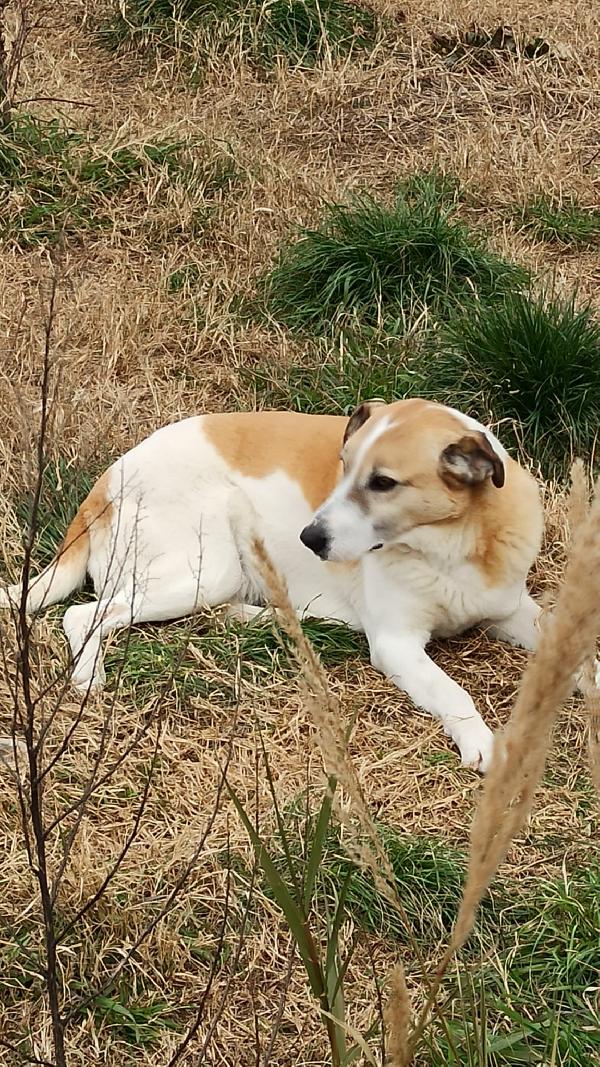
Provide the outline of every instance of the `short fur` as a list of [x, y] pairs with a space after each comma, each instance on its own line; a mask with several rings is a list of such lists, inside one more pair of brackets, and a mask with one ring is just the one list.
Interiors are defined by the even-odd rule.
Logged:
[[[27, 607], [34, 612], [69, 595], [90, 574], [98, 599], [69, 607], [63, 620], [74, 658], [73, 684], [85, 691], [104, 683], [101, 643], [105, 633], [130, 624], [179, 618], [206, 606], [229, 605], [231, 612], [245, 618], [256, 616], [264, 602], [262, 583], [251, 558], [251, 541], [258, 534], [288, 584], [291, 600], [300, 614], [340, 620], [367, 633], [373, 663], [420, 706], [439, 719], [460, 750], [463, 763], [484, 770], [490, 765], [493, 738], [468, 694], [432, 661], [424, 649], [432, 636], [454, 635], [474, 625], [484, 625], [499, 638], [534, 649], [539, 609], [526, 591], [526, 577], [541, 544], [542, 512], [537, 484], [483, 426], [451, 409], [420, 399], [387, 404], [363, 404], [351, 419], [280, 412], [210, 415], [190, 418], [157, 431], [111, 466], [81, 507], [54, 562], [31, 583]], [[4, 606], [18, 602], [21, 589], [13, 586], [2, 594]]]

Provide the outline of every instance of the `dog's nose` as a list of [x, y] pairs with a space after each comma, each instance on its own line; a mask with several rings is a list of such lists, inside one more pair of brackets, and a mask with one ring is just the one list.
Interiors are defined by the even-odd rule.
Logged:
[[300, 535], [300, 539], [303, 544], [321, 558], [326, 557], [329, 540], [328, 536], [322, 525], [313, 522], [304, 528]]

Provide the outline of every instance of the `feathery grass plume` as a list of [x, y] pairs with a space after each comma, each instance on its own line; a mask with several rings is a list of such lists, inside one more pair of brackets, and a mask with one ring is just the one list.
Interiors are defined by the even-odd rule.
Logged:
[[351, 860], [371, 873], [377, 890], [396, 908], [416, 952], [421, 954], [412, 933], [410, 921], [398, 894], [393, 869], [368, 809], [355, 767], [348, 751], [339, 702], [331, 691], [319, 659], [303, 631], [297, 615], [292, 606], [283, 580], [273, 565], [262, 541], [256, 536], [252, 546], [253, 556], [279, 621], [287, 633], [301, 672], [304, 699], [316, 731], [317, 741], [328, 778], [334, 779], [345, 794], [348, 802], [347, 808], [336, 802], [336, 815], [349, 834], [344, 843]]
[[[584, 697], [586, 711], [589, 718], [588, 728], [590, 771], [593, 784], [600, 799], [600, 692], [596, 684], [594, 659], [586, 664], [580, 683]], [[584, 520], [589, 508], [589, 486], [583, 462], [578, 459], [573, 465], [571, 471], [571, 487], [567, 502], [567, 536], [570, 542]]]
[[572, 691], [573, 677], [592, 656], [600, 626], [600, 486], [597, 486], [591, 508], [572, 538], [570, 556], [553, 614], [547, 621], [540, 644], [525, 673], [509, 723], [497, 742], [497, 752], [472, 826], [469, 870], [451, 946], [452, 950], [459, 949], [471, 932], [479, 904], [511, 842], [524, 824], [531, 809], [535, 791], [543, 772], [551, 732], [559, 707]]
[[589, 509], [589, 485], [584, 464], [581, 459], [576, 459], [572, 466], [570, 474], [570, 488], [566, 504], [566, 537], [567, 547], [572, 541], [574, 534], [584, 521]]
[[411, 1004], [406, 982], [404, 966], [399, 962], [392, 970], [389, 977], [389, 994], [385, 1014], [385, 1020], [387, 1035], [387, 1061], [390, 1067], [407, 1067], [410, 1063], [410, 1052], [408, 1038], [408, 1034], [411, 1017]]

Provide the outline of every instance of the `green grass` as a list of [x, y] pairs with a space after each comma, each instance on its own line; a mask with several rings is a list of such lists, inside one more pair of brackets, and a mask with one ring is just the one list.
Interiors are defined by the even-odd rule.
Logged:
[[342, 0], [126, 0], [125, 5], [115, 4], [114, 14], [101, 26], [100, 35], [104, 43], [112, 47], [131, 45], [162, 47], [170, 45], [182, 53], [191, 53], [198, 60], [227, 50], [268, 67], [282, 61], [293, 65], [312, 66], [328, 55], [339, 56], [348, 54], [351, 50], [371, 48], [376, 39], [377, 17], [368, 7]]
[[318, 227], [303, 230], [281, 250], [278, 261], [261, 285], [266, 310], [275, 320], [293, 329], [327, 334], [349, 324], [373, 327], [384, 325], [389, 334], [402, 334], [417, 323], [423, 324], [429, 316], [443, 317], [475, 294], [487, 300], [525, 284], [526, 272], [489, 251], [480, 235], [472, 231], [456, 215], [456, 195], [451, 195], [448, 181], [435, 173], [416, 177], [400, 186], [393, 203], [383, 203], [364, 191], [346, 203], [330, 203]]
[[[495, 966], [482, 960], [479, 979], [487, 1024], [498, 1048], [489, 1052], [487, 1060], [468, 1052], [469, 1042], [475, 1049], [472, 1012], [464, 1012], [464, 1004], [456, 1003], [456, 1013], [460, 1020], [455, 1029], [464, 1056], [457, 1059], [449, 1051], [445, 1041], [438, 1042], [439, 1058], [434, 1057], [434, 1064], [456, 1063], [501, 1065], [550, 1063], [559, 1067], [587, 1067], [598, 1062], [600, 1055], [600, 1024], [598, 993], [600, 978], [600, 952], [598, 942], [600, 923], [600, 869], [593, 861], [590, 868], [556, 881], [532, 881], [523, 887], [515, 903], [507, 904], [500, 913], [495, 938], [497, 953]], [[501, 891], [508, 900], [509, 887], [504, 885]]]
[[389, 401], [400, 399], [410, 387], [410, 378], [405, 367], [415, 342], [386, 335], [383, 331], [364, 329], [344, 332], [332, 341], [325, 339], [307, 344], [305, 358], [300, 362], [281, 367], [266, 362], [252, 367], [248, 372], [249, 383], [256, 392], [263, 406], [276, 408], [288, 408], [307, 413], [350, 414], [360, 400], [368, 398]]
[[[589, 868], [569, 872], [554, 880], [521, 875], [518, 884], [507, 876], [496, 878], [492, 893], [485, 896], [473, 934], [444, 985], [444, 1014], [449, 1027], [433, 1026], [426, 1035], [427, 1057], [416, 1062], [433, 1067], [445, 1064], [501, 1067], [520, 1064], [589, 1067], [600, 1054], [599, 1004], [600, 972], [600, 867], [592, 855]], [[441, 957], [458, 910], [467, 864], [466, 854], [440, 841], [405, 835], [382, 823], [377, 828], [390, 860], [410, 926], [432, 968]], [[316, 916], [329, 915], [343, 891], [346, 917], [359, 928], [401, 943], [405, 966], [412, 957], [411, 942], [402, 919], [375, 885], [372, 877], [348, 858], [338, 826], [331, 823], [322, 842], [313, 906]], [[297, 798], [282, 814], [277, 830], [278, 848], [272, 853], [277, 870], [295, 867], [297, 884], [303, 885], [309, 869], [304, 870], [320, 828], [316, 813], [307, 817], [306, 797]]]
[[467, 413], [502, 423], [501, 436], [523, 446], [523, 451], [537, 461], [546, 475], [564, 474], [574, 455], [589, 460], [594, 454], [600, 422], [600, 324], [589, 308], [577, 308], [574, 300], [558, 301], [512, 293], [492, 306], [474, 304], [465, 314], [449, 322], [408, 368], [407, 391], [450, 403]]
[[53, 243], [63, 236], [78, 237], [91, 229], [109, 225], [115, 220], [111, 211], [121, 196], [134, 187], [143, 187], [152, 176], [165, 175], [168, 185], [182, 185], [197, 198], [199, 230], [205, 222], [206, 210], [219, 192], [235, 181], [236, 173], [230, 154], [210, 151], [199, 142], [163, 139], [132, 146], [106, 147], [67, 127], [59, 119], [41, 120], [24, 112], [18, 114], [0, 134], [0, 238], [28, 247], [44, 242]]
[[[179, 623], [145, 626], [116, 636], [106, 657], [106, 663], [109, 685], [119, 685], [119, 692], [130, 694], [138, 703], [144, 703], [165, 692], [174, 693], [181, 704], [195, 698], [213, 699], [225, 704], [234, 702], [240, 685], [249, 684], [260, 686], [277, 679], [291, 678], [296, 674], [296, 668], [285, 637], [270, 623], [257, 621], [247, 625], [199, 616]], [[366, 639], [341, 625], [308, 619], [302, 626], [326, 667], [334, 667], [347, 660], [366, 655]]]
[[600, 211], [581, 206], [576, 198], [566, 198], [560, 201], [543, 195], [537, 195], [529, 200], [518, 212], [517, 216], [523, 227], [533, 233], [538, 239], [578, 248], [591, 247], [600, 248]]
[[150, 997], [146, 1000], [133, 997], [123, 982], [121, 987], [111, 995], [107, 994], [99, 995], [94, 998], [92, 1010], [98, 1025], [109, 1029], [113, 1040], [122, 1040], [128, 1044], [138, 1047], [149, 1047], [159, 1039], [164, 1030], [179, 1031], [180, 1025], [172, 1016], [172, 1008], [166, 1003]]
[[[484, 900], [475, 932], [453, 977], [449, 1013], [453, 1018], [451, 1032], [458, 1059], [442, 1033], [430, 1036], [431, 1065], [452, 1064], [503, 1065], [552, 1063], [588, 1067], [600, 1053], [600, 1024], [598, 994], [600, 979], [600, 868], [593, 860], [590, 868], [554, 881], [529, 878], [517, 889], [507, 880], [497, 880], [493, 893]], [[458, 908], [467, 861], [466, 855], [438, 841], [402, 835], [382, 824], [379, 830], [394, 871], [398, 889], [413, 930], [426, 953], [438, 953], [440, 944], [446, 944]], [[346, 898], [346, 911], [356, 924], [385, 937], [406, 942], [406, 932], [397, 913], [375, 888], [371, 877], [355, 867]], [[353, 867], [341, 846], [338, 832], [332, 829], [323, 852], [319, 877], [319, 892], [334, 898]], [[487, 1030], [487, 1060], [478, 1047], [477, 1022]], [[555, 1046], [557, 1060], [544, 1059]]]
[[365, 330], [344, 334], [333, 342], [309, 345], [305, 360], [280, 370], [266, 364], [253, 369], [254, 383], [261, 403], [312, 413], [327, 412], [349, 413], [360, 399], [378, 398], [387, 402], [416, 395], [449, 404], [485, 422], [499, 423], [501, 439], [535, 461], [546, 476], [563, 476], [576, 455], [588, 460], [595, 458], [600, 420], [600, 324], [589, 307], [578, 308], [573, 299], [561, 301], [512, 292], [491, 303], [475, 302], [420, 338], [398, 339], [379, 331]]

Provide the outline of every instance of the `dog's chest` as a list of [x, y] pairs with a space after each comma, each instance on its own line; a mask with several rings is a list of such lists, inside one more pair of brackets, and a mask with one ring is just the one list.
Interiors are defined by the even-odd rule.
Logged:
[[447, 637], [461, 632], [490, 617], [510, 612], [512, 605], [511, 591], [488, 587], [475, 566], [467, 562], [452, 566], [448, 563], [428, 560], [416, 551], [407, 550], [392, 553], [388, 559], [371, 557], [366, 560], [364, 590], [367, 617], [388, 618], [392, 625], [427, 633], [437, 637]]

